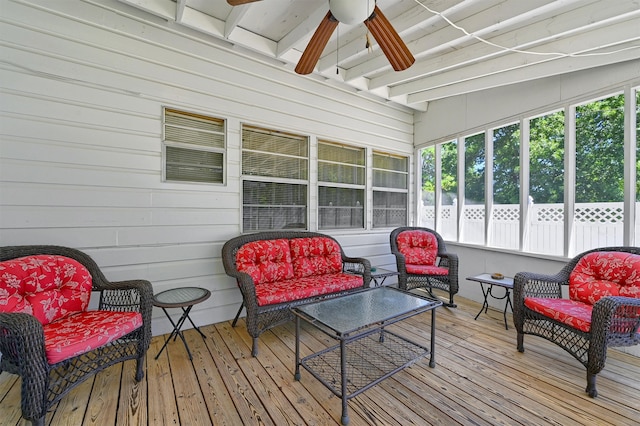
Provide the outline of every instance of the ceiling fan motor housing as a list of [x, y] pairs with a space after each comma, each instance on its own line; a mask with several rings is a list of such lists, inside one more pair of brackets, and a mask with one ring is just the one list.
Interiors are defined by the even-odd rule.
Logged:
[[375, 7], [375, 0], [329, 0], [329, 8], [333, 16], [340, 22], [348, 25], [352, 25], [361, 23], [367, 19], [372, 14]]

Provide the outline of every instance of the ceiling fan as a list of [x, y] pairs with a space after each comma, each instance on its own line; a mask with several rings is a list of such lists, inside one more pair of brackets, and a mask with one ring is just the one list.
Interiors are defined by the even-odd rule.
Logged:
[[[312, 72], [329, 40], [339, 22], [350, 25], [364, 20], [365, 25], [373, 36], [395, 71], [401, 71], [407, 69], [414, 63], [415, 59], [406, 45], [375, 3], [375, 0], [329, 0], [329, 11], [320, 23], [303, 53], [295, 69], [297, 74], [308, 74]], [[227, 0], [228, 4], [235, 6], [254, 2], [262, 0]]]

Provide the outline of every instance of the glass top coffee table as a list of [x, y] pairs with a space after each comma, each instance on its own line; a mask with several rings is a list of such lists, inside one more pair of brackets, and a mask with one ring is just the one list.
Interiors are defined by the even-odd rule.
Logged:
[[[300, 365], [307, 370], [337, 396], [342, 398], [342, 424], [346, 426], [349, 422], [347, 400], [370, 388], [384, 379], [407, 367], [423, 356], [430, 355], [429, 367], [435, 367], [435, 308], [442, 305], [442, 302], [389, 287], [382, 286], [291, 308], [296, 320], [296, 366], [294, 378], [300, 380]], [[429, 349], [386, 329], [384, 327], [427, 311], [431, 311], [431, 336]], [[340, 343], [300, 359], [300, 323], [303, 319]]]

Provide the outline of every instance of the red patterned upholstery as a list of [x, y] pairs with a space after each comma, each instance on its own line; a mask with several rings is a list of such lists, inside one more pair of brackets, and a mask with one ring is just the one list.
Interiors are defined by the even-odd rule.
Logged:
[[271, 283], [293, 278], [293, 267], [290, 254], [289, 243], [288, 239], [278, 239], [274, 240], [261, 240], [250, 242], [242, 246], [238, 251], [236, 255], [237, 271], [248, 273], [256, 284]]
[[526, 297], [524, 301], [525, 306], [536, 312], [585, 332], [590, 332], [593, 305], [602, 298], [608, 296], [622, 296], [640, 298], [640, 255], [624, 252], [597, 251], [585, 255], [579, 260], [569, 276], [569, 299]]
[[91, 276], [85, 267], [75, 260], [61, 256], [43, 255], [38, 255], [13, 259], [0, 263], [0, 312], [20, 312], [32, 314], [44, 325], [68, 315], [86, 310], [90, 299], [92, 285]]
[[290, 240], [291, 256], [295, 277], [306, 277], [316, 275], [332, 274], [341, 272], [342, 268], [342, 260], [340, 247], [337, 242], [329, 238], [319, 237], [312, 237], [310, 238], [296, 238]]
[[591, 327], [592, 305], [568, 299], [542, 298], [527, 297], [524, 302], [525, 306], [534, 311], [553, 319], [585, 332], [589, 332]]
[[49, 363], [54, 364], [102, 346], [129, 333], [143, 325], [142, 315], [137, 312], [87, 311], [92, 289], [92, 278], [88, 270], [76, 260], [62, 256], [50, 255], [34, 255], [0, 262], [0, 312], [11, 312], [32, 314], [42, 324], [45, 338], [45, 352]]
[[50, 364], [54, 364], [64, 360], [100, 347], [133, 331], [142, 325], [142, 315], [138, 312], [88, 311], [73, 314], [44, 326], [45, 342], [45, 353]]
[[289, 302], [308, 298], [363, 287], [363, 281], [361, 276], [343, 273], [329, 274], [303, 277], [271, 283], [258, 285], [256, 287], [256, 293], [258, 305], [262, 306]]
[[355, 288], [364, 286], [362, 276], [342, 273], [342, 259], [340, 246], [333, 239], [321, 237], [263, 240], [248, 242], [238, 249], [236, 256], [237, 271], [249, 273], [254, 282], [258, 306], [283, 303]]
[[407, 265], [407, 272], [409, 272], [409, 265], [435, 265], [438, 252], [438, 245], [436, 237], [432, 233], [418, 230], [408, 230], [400, 233], [397, 238], [397, 245], [398, 249], [405, 257], [405, 261]]
[[605, 296], [620, 296], [640, 298], [640, 255], [621, 252], [594, 252], [582, 257], [570, 275], [569, 280], [569, 298], [579, 301], [592, 305]]
[[449, 269], [442, 267], [430, 265], [425, 265], [407, 264], [406, 269], [407, 273], [411, 274], [432, 275], [436, 275], [447, 276], [449, 273]]

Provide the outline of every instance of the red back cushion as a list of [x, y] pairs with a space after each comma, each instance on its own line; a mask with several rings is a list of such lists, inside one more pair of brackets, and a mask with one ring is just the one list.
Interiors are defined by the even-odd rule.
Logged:
[[87, 269], [77, 261], [66, 257], [53, 255], [34, 255], [0, 262], [0, 312], [19, 312], [32, 314], [44, 325], [74, 313], [86, 311], [90, 300], [92, 285], [92, 278]]
[[601, 298], [607, 296], [613, 296], [640, 297], [640, 255], [623, 252], [592, 252], [581, 258], [570, 275], [569, 282], [569, 295], [571, 299], [593, 305]]
[[397, 245], [398, 249], [405, 257], [405, 264], [430, 265], [435, 265], [438, 252], [438, 244], [436, 236], [429, 232], [418, 230], [407, 230], [398, 234], [397, 239]]
[[269, 283], [289, 279], [293, 277], [293, 267], [291, 261], [289, 242], [287, 239], [278, 239], [274, 240], [262, 240], [250, 242], [242, 246], [238, 251], [236, 255], [236, 264], [238, 271], [248, 273], [252, 278], [255, 284]]
[[305, 277], [315, 275], [321, 275], [333, 273], [337, 273], [342, 271], [342, 258], [340, 246], [335, 240], [325, 237], [312, 237], [310, 238], [295, 238], [290, 241], [291, 255], [295, 277]]

